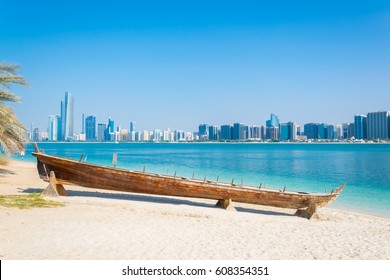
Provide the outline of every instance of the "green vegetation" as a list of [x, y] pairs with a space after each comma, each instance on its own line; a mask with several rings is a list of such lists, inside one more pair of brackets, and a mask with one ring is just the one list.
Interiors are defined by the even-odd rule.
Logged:
[[13, 207], [21, 209], [38, 208], [48, 208], [61, 207], [65, 206], [65, 204], [61, 202], [52, 201], [46, 200], [36, 193], [31, 193], [33, 194], [25, 195], [0, 195], [0, 206], [9, 207]]
[[16, 73], [20, 68], [18, 65], [0, 62], [0, 148], [8, 155], [24, 149], [24, 143], [28, 140], [25, 134], [26, 130], [22, 123], [17, 118], [13, 110], [9, 107], [5, 105], [5, 102], [19, 102], [20, 98], [13, 93], [9, 91], [12, 84], [17, 84], [25, 86], [29, 86], [24, 78]]

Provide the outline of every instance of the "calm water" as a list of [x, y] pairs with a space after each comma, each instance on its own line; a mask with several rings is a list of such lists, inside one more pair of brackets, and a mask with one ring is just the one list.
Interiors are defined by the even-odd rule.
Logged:
[[[216, 180], [218, 175], [220, 181], [231, 182], [233, 177], [235, 182], [258, 186], [261, 183], [273, 188], [280, 189], [285, 188], [293, 190], [320, 192], [328, 192], [346, 182], [347, 186], [338, 199], [332, 203], [330, 207], [350, 210], [390, 217], [390, 144], [257, 144], [186, 143], [40, 143], [39, 147], [44, 149], [46, 153], [78, 159], [82, 153], [87, 154], [87, 162], [108, 165], [112, 165], [112, 153], [118, 153], [118, 167], [141, 170], [145, 167], [147, 172], [168, 173], [172, 175], [176, 172], [178, 176], [192, 177], [194, 172], [195, 177], [204, 179], [205, 175], [208, 180]], [[33, 149], [32, 145], [28, 145], [25, 160], [34, 161], [30, 153]]]

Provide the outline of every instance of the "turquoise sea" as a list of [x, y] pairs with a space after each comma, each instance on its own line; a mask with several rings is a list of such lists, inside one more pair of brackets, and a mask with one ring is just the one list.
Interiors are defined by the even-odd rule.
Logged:
[[[329, 144], [241, 143], [38, 143], [39, 147], [44, 149], [45, 153], [68, 157], [78, 160], [83, 152], [87, 157], [87, 162], [105, 165], [112, 165], [112, 153], [118, 153], [118, 167], [141, 171], [145, 167], [146, 171], [173, 175], [176, 171], [177, 176], [192, 177], [194, 172], [196, 178], [216, 180], [218, 175], [220, 181], [231, 182], [233, 177], [236, 183], [242, 183], [257, 186], [261, 183], [271, 188], [281, 189], [286, 188], [292, 190], [318, 192], [328, 192], [346, 182], [347, 186], [338, 199], [332, 203], [329, 207], [354, 211], [383, 216], [390, 217], [390, 144]], [[33, 147], [29, 143], [24, 160], [36, 161], [31, 154]], [[15, 159], [21, 159], [19, 155]]]

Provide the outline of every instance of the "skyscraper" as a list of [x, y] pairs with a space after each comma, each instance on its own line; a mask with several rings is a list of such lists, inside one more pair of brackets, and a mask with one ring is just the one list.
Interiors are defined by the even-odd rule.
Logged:
[[105, 132], [105, 141], [115, 141], [115, 127], [114, 122], [109, 116], [107, 126]]
[[60, 123], [59, 121], [60, 117], [57, 115], [51, 115], [50, 117], [49, 115], [49, 120], [48, 135], [48, 139], [51, 141], [55, 141], [59, 140], [60, 135], [59, 134], [59, 127]]
[[101, 142], [101, 141], [105, 141], [106, 140], [105, 138], [106, 124], [104, 123], [98, 123], [98, 129], [97, 140]]
[[285, 141], [292, 141], [296, 140], [297, 132], [297, 128], [296, 123], [292, 122], [287, 122], [289, 123], [281, 123], [280, 126], [280, 140]]
[[241, 123], [234, 123], [233, 126], [233, 132], [232, 139], [238, 141], [243, 141], [247, 140], [248, 134], [248, 127]]
[[130, 121], [130, 128], [129, 132], [132, 133], [130, 132], [135, 132], [136, 126], [135, 128], [136, 124], [136, 123], [132, 121], [131, 123]]
[[200, 124], [198, 128], [198, 132], [199, 140], [204, 141], [204, 140], [208, 140], [209, 139], [208, 130], [208, 125], [206, 124]]
[[85, 118], [85, 115], [86, 114], [82, 113], [82, 129], [81, 134], [85, 134], [85, 120], [86, 122]]
[[388, 111], [385, 111], [381, 112], [376, 112], [368, 113], [367, 116], [367, 138], [370, 139], [389, 139], [390, 134], [389, 136], [390, 124], [389, 125], [390, 112]]
[[276, 115], [271, 113], [270, 118], [270, 119], [266, 121], [266, 138], [268, 139], [275, 140], [279, 139], [279, 119]]
[[270, 119], [266, 121], [266, 126], [269, 127], [279, 127], [279, 120], [278, 116], [275, 116], [277, 115], [271, 113], [270, 118]]
[[318, 123], [320, 124], [317, 124], [317, 135], [318, 139], [327, 139], [327, 124], [322, 123]]
[[135, 132], [136, 127], [136, 123], [133, 121], [130, 122], [129, 138], [130, 141], [135, 141], [135, 137], [136, 131]]
[[253, 139], [257, 139], [255, 140], [261, 139], [261, 127], [259, 126], [253, 126], [251, 127], [250, 128], [250, 133], [251, 137], [249, 138]]
[[335, 133], [335, 126], [333, 125], [327, 125], [326, 134], [327, 135], [326, 139], [330, 139], [332, 140], [336, 138]]
[[211, 141], [215, 141], [219, 139], [219, 131], [217, 126], [209, 126], [209, 131], [208, 136], [209, 134], [209, 140]]
[[308, 123], [304, 125], [304, 135], [306, 135], [308, 139], [318, 139], [318, 124], [316, 123]]
[[61, 134], [61, 140], [65, 140], [66, 141], [71, 140], [73, 139], [74, 131], [74, 100], [73, 95], [69, 92], [65, 92], [65, 100], [61, 102], [61, 127], [62, 125]]
[[350, 136], [349, 126], [350, 128], [350, 123], [343, 123], [342, 126], [342, 131], [343, 139], [348, 139], [352, 136]]
[[355, 115], [354, 118], [355, 134], [355, 138], [358, 139], [367, 139], [367, 117], [364, 115]]
[[232, 133], [233, 135], [232, 131], [233, 129], [231, 125], [222, 125], [221, 128], [221, 134], [220, 139], [223, 140], [229, 141], [232, 140]]
[[86, 141], [96, 141], [96, 117], [92, 116], [88, 116], [85, 121], [85, 125], [86, 127], [85, 131], [86, 135]]

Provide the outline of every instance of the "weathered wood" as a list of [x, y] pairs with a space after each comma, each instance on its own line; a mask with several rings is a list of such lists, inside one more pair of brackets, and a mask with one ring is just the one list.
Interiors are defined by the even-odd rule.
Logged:
[[318, 208], [316, 204], [312, 203], [305, 209], [298, 209], [295, 214], [297, 216], [309, 219], [316, 218], [318, 218], [317, 208], [318, 210]]
[[49, 185], [46, 188], [42, 193], [43, 196], [55, 197], [58, 196], [67, 196], [67, 193], [63, 185], [58, 183], [55, 175], [54, 171], [50, 171]]
[[184, 180], [180, 177], [139, 172], [97, 165], [39, 153], [32, 153], [46, 169], [46, 174], [40, 174], [42, 179], [48, 181], [47, 172], [54, 171], [57, 178], [57, 184], [72, 184], [85, 187], [130, 192], [174, 196], [212, 199], [221, 200], [227, 197], [233, 201], [245, 203], [295, 209], [307, 209], [309, 205], [314, 204], [318, 207], [324, 206], [337, 198], [337, 197], [344, 187], [344, 185], [333, 191], [333, 194], [315, 193], [306, 193], [290, 191], [280, 192], [279, 190], [246, 186], [237, 187], [233, 184], [220, 182], [214, 182], [195, 179], [190, 179]]
[[234, 207], [231, 199], [219, 199], [215, 206], [219, 208], [222, 208], [229, 211], [236, 211], [235, 207]]

